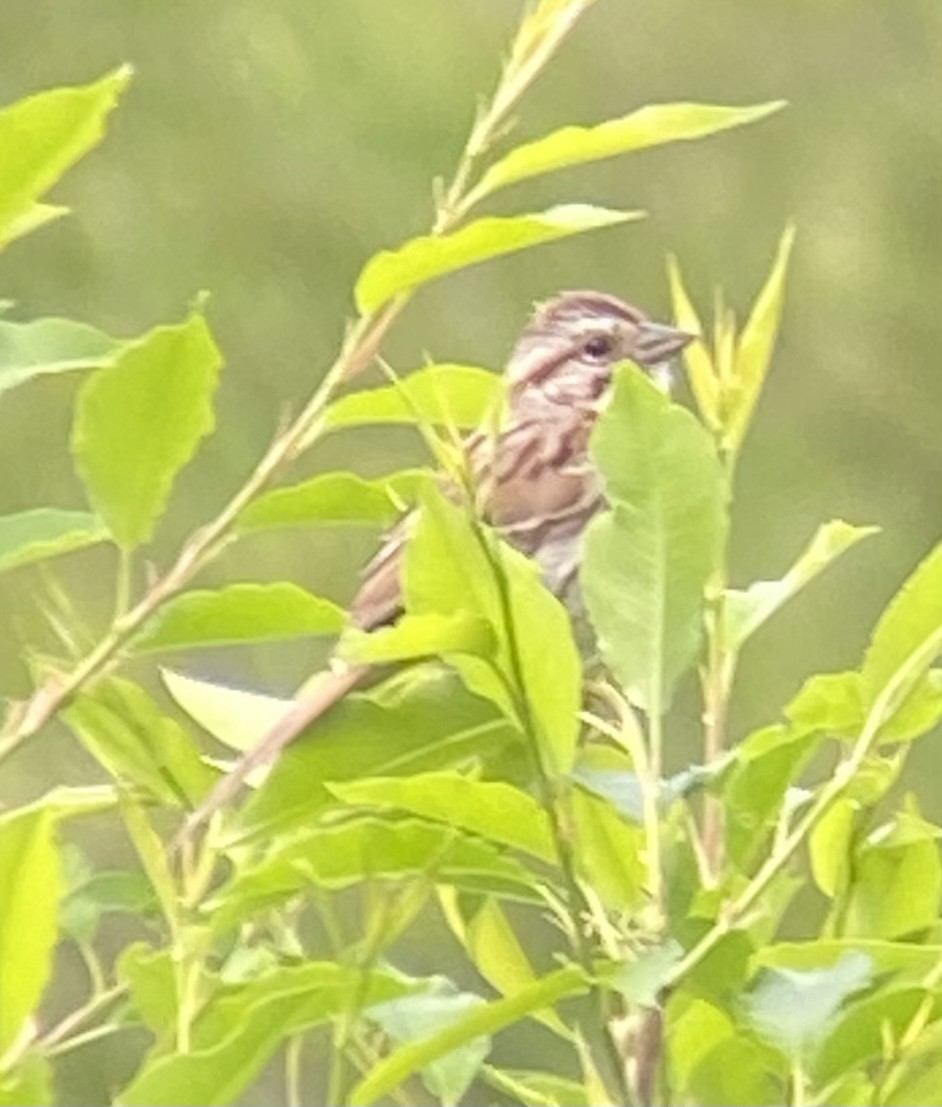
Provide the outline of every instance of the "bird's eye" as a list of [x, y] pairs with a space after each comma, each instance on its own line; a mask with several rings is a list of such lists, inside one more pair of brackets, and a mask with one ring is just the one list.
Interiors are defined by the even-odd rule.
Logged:
[[611, 337], [603, 335], [595, 335], [587, 340], [584, 344], [583, 351], [586, 356], [594, 360], [601, 360], [611, 355], [614, 349], [614, 343]]

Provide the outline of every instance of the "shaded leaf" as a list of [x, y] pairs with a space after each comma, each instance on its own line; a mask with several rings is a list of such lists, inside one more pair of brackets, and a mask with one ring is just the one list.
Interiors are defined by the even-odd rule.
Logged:
[[157, 327], [140, 339], [125, 345], [113, 362], [86, 380], [79, 394], [72, 437], [72, 448], [77, 468], [92, 501], [120, 545], [129, 550], [149, 540], [165, 508], [177, 473], [193, 458], [200, 441], [215, 428], [212, 401], [222, 360], [202, 314], [193, 313], [183, 324]]
[[169, 601], [132, 643], [136, 653], [335, 634], [346, 626], [346, 615], [340, 607], [289, 582], [278, 582], [269, 584], [237, 583], [215, 591], [199, 590], [184, 593]]
[[0, 246], [23, 231], [22, 219], [35, 218], [35, 204], [77, 160], [100, 141], [104, 133], [104, 123], [129, 81], [131, 73], [129, 67], [121, 67], [98, 81], [86, 86], [46, 91], [20, 101], [0, 111], [0, 148], [4, 151], [3, 174], [0, 184]]
[[611, 987], [623, 995], [630, 1004], [646, 1007], [657, 1007], [662, 999], [662, 990], [670, 980], [673, 969], [683, 956], [683, 948], [672, 940], [661, 946], [642, 951], [636, 960], [626, 963], [610, 980]]
[[407, 470], [371, 481], [350, 472], [336, 472], [319, 475], [298, 485], [276, 489], [254, 501], [239, 517], [238, 528], [245, 533], [273, 527], [335, 523], [390, 524], [417, 499], [421, 491], [434, 477], [424, 470]]
[[461, 611], [449, 615], [434, 613], [401, 616], [392, 626], [368, 632], [351, 629], [343, 636], [338, 651], [339, 656], [348, 662], [374, 664], [417, 659], [455, 653], [464, 653], [486, 657], [495, 651], [496, 639], [490, 624], [480, 617]]
[[372, 314], [397, 295], [449, 273], [497, 257], [572, 235], [619, 224], [640, 218], [642, 213], [618, 211], [582, 204], [556, 206], [543, 212], [509, 217], [488, 217], [476, 220], [449, 235], [428, 235], [414, 238], [396, 249], [381, 252], [370, 259], [360, 273], [355, 289], [357, 307], [362, 315]]
[[586, 986], [581, 970], [573, 965], [548, 975], [517, 993], [476, 1008], [451, 1025], [428, 1037], [401, 1047], [376, 1064], [370, 1072], [349, 1094], [349, 1107], [367, 1107], [383, 1097], [414, 1073], [422, 1070], [434, 1061], [476, 1038], [494, 1033], [506, 1026], [519, 1021], [534, 1010], [554, 1003], [568, 996], [585, 992]]
[[735, 355], [732, 389], [727, 398], [728, 406], [724, 423], [728, 442], [733, 451], [738, 450], [746, 434], [767, 373], [777, 338], [784, 304], [785, 283], [789, 260], [795, 236], [795, 226], [787, 227], [781, 238], [772, 269], [754, 304], [749, 318], [740, 336]]
[[676, 103], [645, 106], [627, 115], [592, 126], [566, 126], [530, 143], [517, 147], [488, 169], [473, 193], [475, 201], [511, 184], [557, 170], [673, 142], [697, 139], [764, 118], [785, 106], [783, 100], [745, 107], [731, 107], [692, 103]]
[[81, 942], [88, 943], [94, 941], [100, 920], [104, 915], [116, 913], [142, 916], [154, 910], [155, 899], [149, 883], [141, 873], [122, 870], [107, 870], [92, 874], [69, 892], [60, 909], [60, 924], [64, 932]]
[[448, 364], [440, 364], [418, 369], [391, 385], [351, 393], [336, 400], [324, 413], [325, 429], [341, 429], [374, 424], [426, 424], [450, 426], [459, 429], [468, 429], [478, 426], [495, 408], [502, 392], [502, 382], [498, 374], [476, 367]]
[[0, 1055], [19, 1038], [24, 1023], [39, 1003], [51, 973], [57, 936], [59, 903], [64, 890], [56, 838], [57, 817], [50, 809], [24, 813], [16, 812], [0, 817]]
[[589, 526], [581, 578], [586, 602], [604, 658], [633, 701], [650, 713], [661, 714], [669, 705], [674, 683], [694, 661], [701, 641], [704, 589], [718, 561], [727, 525], [725, 479], [708, 434], [689, 412], [669, 402], [637, 368], [619, 370], [612, 403], [601, 419], [593, 440], [593, 455], [602, 472], [614, 510], [595, 518]]
[[97, 516], [90, 513], [49, 508], [40, 508], [0, 517], [0, 572], [56, 556], [108, 540], [108, 530]]
[[728, 649], [737, 649], [784, 604], [819, 573], [863, 538], [879, 532], [879, 528], [874, 526], [856, 526], [840, 520], [834, 520], [821, 526], [809, 544], [785, 576], [777, 581], [758, 581], [744, 591], [732, 590], [727, 593], [725, 643]]
[[97, 368], [111, 363], [125, 344], [86, 324], [62, 318], [46, 318], [23, 323], [0, 319], [0, 394], [40, 376]]
[[723, 1107], [774, 1107], [786, 1102], [786, 1090], [787, 1068], [780, 1054], [742, 1034], [723, 1037], [693, 1066], [688, 1078], [687, 1091], [693, 1102], [700, 1104], [714, 1104]]

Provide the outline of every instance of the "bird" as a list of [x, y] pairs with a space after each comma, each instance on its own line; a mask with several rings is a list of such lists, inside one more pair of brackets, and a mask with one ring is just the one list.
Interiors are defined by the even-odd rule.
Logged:
[[[462, 444], [483, 520], [511, 545], [537, 562], [546, 587], [570, 606], [578, 604], [578, 574], [583, 536], [590, 519], [605, 506], [604, 486], [588, 452], [592, 430], [610, 395], [615, 366], [630, 359], [661, 385], [668, 380], [672, 361], [695, 336], [670, 324], [655, 322], [644, 311], [615, 296], [595, 291], [567, 291], [536, 306], [507, 363], [504, 414], [499, 430], [484, 426], [468, 434]], [[233, 800], [247, 778], [367, 678], [371, 667], [337, 660], [306, 685], [296, 701], [252, 749], [244, 754], [185, 820], [176, 842], [185, 841], [216, 812]], [[350, 625], [362, 631], [373, 631], [395, 623], [403, 611], [401, 576], [405, 549], [419, 509], [411, 509], [392, 527], [363, 571], [362, 582], [350, 608]]]

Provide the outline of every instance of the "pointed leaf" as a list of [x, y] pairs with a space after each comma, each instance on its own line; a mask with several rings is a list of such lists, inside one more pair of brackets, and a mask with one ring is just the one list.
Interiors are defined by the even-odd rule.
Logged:
[[38, 508], [12, 515], [0, 516], [0, 572], [42, 560], [108, 540], [109, 536], [107, 529], [98, 517], [90, 513], [49, 508]]
[[379, 664], [458, 653], [489, 657], [496, 649], [496, 639], [490, 624], [478, 616], [459, 611], [451, 615], [432, 613], [420, 615], [404, 615], [392, 626], [368, 633], [352, 629], [345, 634], [338, 649], [339, 656], [346, 661], [361, 664]]
[[733, 388], [728, 407], [726, 422], [727, 439], [734, 452], [739, 449], [748, 430], [752, 415], [762, 389], [777, 338], [784, 304], [785, 282], [795, 234], [795, 226], [789, 226], [782, 236], [771, 272], [754, 305], [750, 316], [741, 334], [735, 355]]
[[[698, 338], [684, 348], [683, 359], [688, 378], [702, 419], [713, 432], [719, 430], [722, 424], [720, 408], [720, 386], [712, 359], [702, 338]], [[680, 329], [696, 335], [703, 335], [702, 325], [684, 286], [677, 258], [669, 257], [668, 270], [675, 322]]]
[[335, 634], [346, 625], [346, 614], [335, 604], [288, 582], [278, 582], [269, 584], [235, 583], [216, 591], [198, 590], [182, 594], [169, 602], [134, 641], [133, 648], [136, 653]]
[[415, 238], [396, 249], [379, 253], [367, 262], [356, 284], [355, 293], [358, 310], [364, 315], [373, 314], [393, 297], [447, 274], [504, 255], [576, 234], [619, 224], [640, 218], [642, 213], [617, 211], [583, 204], [570, 204], [555, 207], [543, 212], [509, 217], [488, 217], [477, 220], [448, 235], [431, 235]]
[[424, 423], [467, 429], [478, 426], [495, 407], [501, 395], [502, 382], [497, 374], [484, 369], [462, 365], [443, 364], [428, 366], [410, 373], [395, 384], [348, 394], [335, 401], [325, 412], [324, 421], [327, 429], [339, 429], [374, 424], [409, 424]]
[[731, 107], [692, 103], [676, 103], [645, 106], [627, 115], [592, 126], [567, 126], [515, 149], [487, 170], [473, 194], [476, 201], [504, 187], [549, 172], [673, 142], [697, 139], [764, 118], [785, 106], [783, 100], [746, 107]]
[[219, 741], [236, 750], [245, 751], [255, 745], [264, 735], [294, 705], [292, 701], [198, 679], [164, 668], [160, 673], [168, 692], [181, 709]]
[[455, 1023], [425, 1038], [401, 1047], [376, 1064], [369, 1073], [349, 1094], [349, 1107], [367, 1107], [381, 1099], [414, 1073], [423, 1069], [432, 1062], [480, 1036], [494, 1033], [508, 1025], [518, 1022], [533, 1011], [587, 990], [580, 968], [571, 966], [556, 971], [513, 995], [476, 1008]]
[[129, 550], [149, 540], [164, 511], [177, 473], [192, 459], [201, 440], [211, 432], [215, 424], [212, 403], [222, 359], [202, 315], [194, 313], [182, 324], [155, 328], [140, 340], [127, 344], [112, 365], [100, 370], [84, 383], [79, 395], [72, 440], [76, 465], [92, 501], [108, 525], [117, 542]]
[[70, 209], [66, 206], [41, 203], [35, 203], [21, 215], [14, 218], [11, 223], [7, 226], [2, 246], [6, 246], [31, 232], [58, 220], [68, 214]]
[[0, 111], [0, 150], [4, 151], [2, 176], [0, 180], [0, 247], [13, 236], [22, 233], [22, 220], [33, 213], [35, 204], [77, 160], [100, 141], [104, 133], [104, 123], [129, 81], [131, 73], [129, 67], [123, 67], [88, 86], [50, 90], [30, 97]]
[[606, 661], [634, 702], [650, 713], [660, 714], [668, 707], [675, 682], [694, 661], [700, 644], [704, 590], [716, 566], [726, 530], [726, 482], [708, 434], [689, 412], [673, 404], [634, 367], [619, 370], [613, 399], [593, 438], [593, 454], [603, 474], [614, 510], [595, 519], [588, 529], [582, 578], [585, 600]]
[[0, 1053], [4, 1052], [18, 1039], [25, 1021], [37, 1007], [50, 976], [56, 940], [59, 903], [64, 890], [56, 839], [57, 816], [50, 809], [0, 816]]
[[283, 526], [344, 523], [390, 524], [400, 516], [405, 508], [414, 503], [423, 489], [435, 479], [431, 473], [416, 469], [399, 472], [377, 479], [369, 480], [349, 472], [338, 472], [323, 474], [297, 485], [276, 489], [254, 501], [239, 517], [239, 528], [243, 533]]
[[809, 544], [785, 576], [778, 581], [758, 581], [744, 591], [730, 590], [727, 594], [727, 625], [725, 631], [725, 643], [728, 649], [737, 649], [766, 621], [807, 583], [863, 538], [879, 532], [879, 528], [874, 526], [856, 526], [840, 520], [834, 520], [821, 526]]
[[0, 319], [0, 394], [38, 376], [96, 368], [111, 363], [125, 344], [86, 324], [62, 318], [47, 318], [20, 323]]

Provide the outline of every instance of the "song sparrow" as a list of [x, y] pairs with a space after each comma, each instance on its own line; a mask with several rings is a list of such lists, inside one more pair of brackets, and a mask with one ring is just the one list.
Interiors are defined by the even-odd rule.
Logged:
[[[570, 595], [578, 570], [582, 535], [589, 520], [604, 504], [602, 487], [587, 450], [591, 431], [607, 397], [614, 365], [628, 358], [653, 374], [665, 373], [672, 358], [694, 337], [671, 326], [652, 322], [642, 311], [614, 297], [593, 291], [565, 292], [537, 308], [508, 362], [506, 416], [499, 434], [484, 429], [468, 435], [465, 444], [470, 470], [480, 494], [482, 515], [507, 541], [539, 562], [546, 585], [564, 600]], [[181, 834], [187, 835], [235, 795], [249, 772], [262, 765], [365, 678], [367, 667], [336, 663], [316, 680], [254, 749], [245, 754], [189, 818]], [[365, 570], [363, 582], [351, 606], [351, 620], [356, 627], [370, 631], [396, 620], [401, 612], [400, 568], [413, 514], [409, 514], [391, 531]]]

